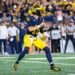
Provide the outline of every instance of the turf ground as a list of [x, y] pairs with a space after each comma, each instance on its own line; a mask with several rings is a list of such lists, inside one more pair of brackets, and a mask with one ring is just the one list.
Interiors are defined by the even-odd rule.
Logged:
[[53, 61], [57, 64], [62, 68], [62, 71], [58, 72], [54, 72], [49, 69], [49, 66], [47, 61], [45, 57], [45, 55], [26, 55], [26, 56], [21, 62], [19, 66], [19, 67], [18, 71], [15, 72], [13, 68], [13, 65], [18, 56], [18, 55], [5, 56], [1, 56], [0, 54], [0, 75], [75, 75], [75, 53], [70, 54], [72, 53], [68, 54], [52, 54], [53, 58]]

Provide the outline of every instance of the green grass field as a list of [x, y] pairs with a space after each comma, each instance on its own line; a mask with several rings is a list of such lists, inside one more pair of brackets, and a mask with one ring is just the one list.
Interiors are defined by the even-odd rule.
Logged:
[[5, 56], [1, 56], [0, 54], [0, 75], [75, 75], [75, 53], [71, 54], [72, 53], [68, 54], [70, 53], [66, 54], [60, 54], [56, 53], [58, 54], [52, 54], [53, 58], [53, 61], [61, 67], [63, 69], [59, 72], [54, 72], [49, 69], [49, 65], [45, 57], [45, 55], [26, 55], [26, 56], [20, 63], [18, 71], [15, 72], [13, 68], [13, 65], [18, 56], [18, 55]]

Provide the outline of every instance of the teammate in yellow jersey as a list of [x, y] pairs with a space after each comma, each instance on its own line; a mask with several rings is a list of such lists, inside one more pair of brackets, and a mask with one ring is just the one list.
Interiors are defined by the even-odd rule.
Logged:
[[35, 13], [34, 14], [34, 15], [30, 17], [30, 21], [28, 23], [26, 27], [26, 33], [24, 37], [24, 50], [23, 51], [19, 56], [17, 60], [14, 65], [15, 72], [17, 70], [20, 60], [28, 53], [29, 49], [30, 48], [32, 44], [36, 47], [40, 49], [45, 51], [47, 60], [48, 60], [50, 67], [51, 70], [56, 71], [60, 71], [61, 69], [59, 67], [55, 66], [52, 60], [52, 56], [51, 55], [50, 50], [47, 46], [45, 42], [38, 38], [37, 39], [37, 35], [40, 31], [41, 32], [43, 31], [41, 30], [43, 26], [44, 27], [46, 25], [40, 17]]

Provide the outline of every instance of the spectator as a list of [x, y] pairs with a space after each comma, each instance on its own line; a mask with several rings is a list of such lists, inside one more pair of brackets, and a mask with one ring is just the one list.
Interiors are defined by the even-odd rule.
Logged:
[[21, 17], [21, 22], [25, 21], [26, 19], [26, 18], [28, 11], [28, 5], [27, 4], [23, 4], [20, 12], [21, 14], [20, 13]]
[[18, 8], [18, 4], [17, 0], [13, 0], [12, 5], [11, 3], [13, 11], [14, 12], [16, 12]]
[[2, 0], [0, 0], [0, 14], [3, 10]]
[[8, 13], [9, 13], [11, 7], [10, 2], [9, 0], [5, 0], [3, 3], [3, 12]]
[[23, 48], [23, 40], [25, 33], [25, 26], [22, 22], [22, 24], [20, 23], [18, 24], [19, 32], [20, 32], [19, 35], [20, 40], [19, 43], [19, 53], [21, 53]]
[[[3, 22], [4, 21], [0, 22], [0, 47], [1, 47], [3, 42], [4, 50], [4, 55], [10, 55], [7, 53], [6, 44], [7, 46], [8, 35], [8, 31], [5, 23]], [[2, 49], [3, 48], [1, 48], [1, 49]]]
[[75, 11], [72, 16], [72, 19], [75, 24]]
[[2, 21], [3, 19], [3, 21], [7, 21], [8, 19], [6, 13], [3, 13]]
[[66, 53], [66, 49], [69, 41], [70, 39], [73, 44], [74, 50], [75, 52], [75, 41], [74, 37], [75, 27], [73, 22], [71, 20], [70, 23], [65, 27], [65, 31], [67, 36], [66, 37], [66, 42], [65, 46], [64, 53]]
[[[19, 36], [19, 30], [15, 25], [14, 23], [11, 23], [10, 27], [8, 28], [9, 40], [10, 45], [11, 49], [11, 54], [14, 54], [16, 52], [17, 55], [19, 52], [18, 47], [17, 38], [15, 37]], [[19, 42], [19, 39], [18, 40]], [[14, 51], [14, 49], [15, 49], [15, 50]]]
[[[64, 20], [64, 23], [68, 24], [71, 18], [74, 22], [75, 20], [75, 2], [74, 0], [70, 1], [72, 0], [21, 0], [23, 1], [19, 0], [0, 0], [0, 9], [1, 7], [0, 12], [0, 18], [1, 18], [5, 21], [14, 21], [12, 20], [17, 21], [24, 23], [24, 22], [27, 23], [29, 23], [25, 21], [29, 20], [28, 18], [32, 19], [33, 14], [31, 13], [38, 13], [39, 15], [39, 19], [41, 16], [44, 20], [55, 23], [55, 21], [57, 25], [61, 25], [59, 24], [62, 23]], [[22, 40], [23, 40], [23, 36], [21, 35], [19, 36], [21, 37], [22, 36], [22, 39], [20, 37], [20, 41], [21, 40], [20, 42], [22, 43], [23, 42]], [[22, 30], [21, 26], [19, 28], [21, 33], [21, 28]], [[10, 26], [8, 29], [9, 29], [12, 27]], [[62, 28], [64, 26], [61, 26], [61, 30]], [[13, 32], [12, 35], [13, 37]], [[21, 46], [23, 45], [21, 44]], [[12, 33], [12, 30], [11, 31]], [[63, 37], [63, 34], [62, 35]]]
[[59, 51], [60, 53], [60, 41], [61, 35], [60, 34], [60, 30], [57, 26], [53, 25], [55, 26], [52, 26], [49, 30], [51, 34], [51, 46], [52, 52], [58, 53]]

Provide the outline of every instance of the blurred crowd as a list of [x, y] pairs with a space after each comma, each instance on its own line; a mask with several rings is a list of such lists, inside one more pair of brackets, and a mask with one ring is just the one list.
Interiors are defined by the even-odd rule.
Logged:
[[[30, 17], [33, 16], [33, 13], [37, 13], [39, 17], [41, 17], [45, 19], [44, 21], [46, 22], [48, 27], [45, 28], [47, 33], [48, 34], [44, 33], [44, 34], [49, 37], [46, 37], [46, 38], [51, 41], [52, 52], [60, 52], [60, 48], [59, 46], [61, 37], [65, 39], [66, 34], [64, 30], [66, 25], [69, 25], [71, 21], [72, 25], [75, 25], [75, 0], [0, 0], [0, 53], [2, 50], [2, 42], [4, 46], [4, 54], [7, 55], [10, 53], [8, 51], [7, 53], [7, 45], [10, 46], [10, 52], [12, 54], [16, 54], [14, 53], [19, 54], [21, 51], [22, 53], [23, 43], [23, 38], [25, 34], [25, 28], [26, 24], [30, 21]], [[51, 35], [51, 31], [53, 30], [58, 30], [53, 32], [52, 33]], [[55, 34], [56, 32], [57, 36], [55, 37], [54, 33]], [[57, 45], [58, 46], [54, 46], [53, 44]], [[54, 36], [54, 37], [52, 36], [53, 34]], [[56, 48], [57, 47], [59, 48]], [[59, 50], [56, 50], [57, 49]]]

